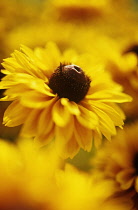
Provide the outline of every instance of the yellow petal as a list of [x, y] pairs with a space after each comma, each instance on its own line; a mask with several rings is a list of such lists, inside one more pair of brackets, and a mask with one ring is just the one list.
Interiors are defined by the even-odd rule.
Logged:
[[18, 83], [16, 81], [12, 81], [8, 80], [7, 75], [6, 77], [7, 81], [2, 80], [0, 84], [0, 89], [7, 89], [12, 87]]
[[57, 126], [62, 127], [66, 126], [69, 121], [71, 117], [71, 115], [67, 108], [61, 104], [61, 99], [59, 99], [54, 105], [52, 111], [52, 116], [53, 120]]
[[70, 101], [66, 98], [61, 98], [61, 104], [65, 106], [66, 106], [70, 113], [74, 115], [80, 115], [80, 112], [78, 104], [74, 103], [76, 102]]
[[80, 113], [81, 114], [76, 116], [76, 117], [79, 123], [83, 125], [85, 128], [92, 129], [96, 128], [98, 125], [98, 119], [97, 115], [93, 112], [80, 105], [79, 104]]
[[23, 93], [25, 94], [29, 89], [28, 87], [23, 84], [17, 84], [15, 85], [11, 88], [6, 90], [5, 93], [5, 95], [8, 95], [10, 97], [17, 97]]
[[115, 125], [114, 124], [110, 117], [103, 111], [99, 108], [95, 106], [93, 106], [93, 108], [96, 114], [98, 115], [99, 119], [99, 127], [103, 135], [109, 140], [111, 139], [111, 135], [115, 135], [116, 133]]
[[63, 153], [62, 154], [63, 158], [67, 158], [70, 157], [72, 159], [78, 152], [80, 148], [80, 146], [78, 144], [74, 135], [72, 135], [72, 136], [64, 147]]
[[95, 147], [98, 148], [101, 144], [102, 139], [102, 135], [99, 129], [97, 127], [97, 129], [93, 131], [93, 138]]
[[75, 122], [75, 126], [74, 135], [76, 139], [77, 143], [78, 141], [79, 146], [85, 150], [90, 151], [92, 146], [92, 130], [88, 129], [84, 127], [76, 121]]
[[55, 99], [51, 97], [46, 96], [46, 95], [36, 91], [29, 91], [24, 94], [22, 94], [21, 99], [21, 101], [20, 99], [22, 105], [30, 108], [36, 108], [38, 109], [50, 107]]
[[132, 101], [132, 97], [124, 93], [117, 92], [112, 90], [110, 91], [106, 91], [102, 90], [104, 91], [98, 91], [90, 95], [87, 95], [86, 98], [92, 100], [99, 100], [103, 102], [112, 102], [119, 103], [130, 102]]
[[40, 135], [36, 135], [34, 139], [34, 142], [37, 147], [39, 146], [40, 147], [48, 144], [48, 142], [49, 144], [51, 140], [52, 141], [54, 139], [55, 135], [54, 128], [54, 124], [50, 131], [44, 134]]
[[27, 72], [27, 74], [28, 72], [31, 76], [32, 74], [29, 64], [28, 57], [23, 53], [17, 50], [15, 50], [13, 54], [14, 57], [19, 65], [24, 68]]
[[101, 102], [97, 102], [95, 103], [96, 107], [97, 107], [106, 113], [113, 121], [116, 126], [122, 126], [124, 124], [123, 119], [117, 111], [118, 110], [115, 110], [113, 106], [109, 104], [110, 105]]
[[27, 56], [23, 53], [17, 50], [15, 50], [13, 54], [13, 56], [16, 60], [16, 62], [20, 65], [23, 70], [23, 72], [24, 72], [30, 75], [33, 75], [35, 77], [42, 78], [45, 76], [41, 73], [43, 72], [38, 68], [36, 61], [35, 61], [31, 59], [30, 60], [30, 55], [29, 57]]
[[123, 111], [117, 104], [113, 103], [112, 102], [112, 106], [118, 113], [123, 120], [126, 118], [124, 112]]
[[56, 145], [57, 143], [58, 147], [61, 147], [67, 143], [71, 137], [73, 133], [74, 129], [74, 119], [72, 115], [71, 118], [68, 124], [64, 127], [62, 127], [56, 126], [55, 131]]
[[23, 122], [27, 119], [26, 118], [30, 112], [30, 109], [28, 109], [22, 106], [19, 102], [20, 101], [15, 100], [17, 101], [12, 102], [8, 107], [4, 114], [3, 123], [6, 126], [12, 127], [17, 126], [23, 123], [25, 123]]
[[25, 72], [25, 70], [20, 68], [22, 67], [19, 65], [20, 64], [16, 62], [15, 58], [11, 58], [13, 57], [4, 59], [4, 62], [2, 63], [3, 67], [7, 70], [10, 70], [8, 71], [12, 73], [17, 72], [17, 73], [20, 72]]
[[48, 134], [46, 133], [49, 133], [53, 127], [54, 126], [54, 122], [52, 120], [51, 111], [51, 107], [50, 107], [48, 108], [47, 108], [41, 111], [40, 116], [39, 114], [38, 125], [37, 129], [38, 135], [39, 136], [43, 136]]
[[37, 132], [37, 128], [40, 114], [41, 110], [35, 109], [33, 110], [32, 110], [28, 116], [27, 116], [21, 131], [21, 135], [24, 136], [35, 136]]

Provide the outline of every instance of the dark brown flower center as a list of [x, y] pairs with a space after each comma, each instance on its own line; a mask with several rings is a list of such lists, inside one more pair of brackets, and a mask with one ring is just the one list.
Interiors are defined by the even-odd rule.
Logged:
[[83, 71], [79, 66], [72, 64], [69, 65], [61, 64], [60, 65], [51, 76], [49, 80], [49, 87], [54, 91], [52, 92], [57, 93], [60, 98], [67, 98], [71, 101], [73, 101], [77, 103], [81, 101], [84, 98], [88, 91], [90, 86], [90, 82], [91, 82], [88, 76], [85, 75]]
[[133, 167], [134, 165], [136, 175], [138, 175], [138, 153], [136, 153], [133, 160]]

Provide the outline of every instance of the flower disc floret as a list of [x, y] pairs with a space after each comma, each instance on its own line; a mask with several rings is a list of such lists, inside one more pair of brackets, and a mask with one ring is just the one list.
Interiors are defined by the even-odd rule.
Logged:
[[52, 92], [57, 93], [60, 98], [67, 98], [71, 101], [73, 101], [77, 103], [83, 99], [87, 93], [90, 86], [90, 79], [85, 75], [83, 71], [79, 66], [75, 65], [64, 65], [60, 64], [60, 65], [51, 76], [49, 80], [49, 87], [54, 91]]

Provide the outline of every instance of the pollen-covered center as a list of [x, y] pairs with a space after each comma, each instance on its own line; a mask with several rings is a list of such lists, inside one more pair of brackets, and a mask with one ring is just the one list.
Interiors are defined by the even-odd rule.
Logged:
[[73, 101], [77, 103], [81, 101], [84, 98], [88, 91], [90, 86], [90, 82], [91, 82], [88, 76], [85, 75], [82, 69], [78, 66], [73, 64], [67, 65], [60, 64], [60, 65], [51, 76], [49, 80], [49, 87], [54, 91], [52, 92], [57, 93], [60, 98], [67, 98], [71, 101]]
[[134, 165], [136, 175], [138, 175], [138, 153], [136, 153], [133, 160], [133, 167]]

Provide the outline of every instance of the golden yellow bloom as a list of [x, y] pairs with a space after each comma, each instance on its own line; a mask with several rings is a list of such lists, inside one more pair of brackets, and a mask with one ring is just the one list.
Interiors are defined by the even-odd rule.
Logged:
[[[39, 21], [34, 24], [30, 23], [29, 25], [28, 23], [15, 28], [14, 30], [10, 32], [7, 38], [7, 42], [11, 50], [11, 53], [14, 49], [18, 49], [19, 48], [21, 43], [24, 45], [26, 45], [32, 48], [34, 48], [38, 46], [44, 47], [46, 42], [52, 41], [56, 43], [59, 47], [61, 50], [65, 50], [68, 47], [74, 47], [72, 43], [74, 39], [78, 42], [79, 41], [75, 39], [78, 35], [78, 30], [80, 31], [76, 26], [68, 23], [65, 24], [61, 22], [52, 21], [48, 19], [41, 21], [41, 18]], [[59, 31], [58, 32], [55, 36], [55, 31]], [[74, 33], [74, 35], [72, 38], [72, 33]], [[82, 29], [80, 33], [83, 33]], [[47, 25], [46, 23], [48, 22], [49, 24]], [[22, 33], [25, 31], [26, 31], [26, 33]], [[33, 36], [34, 34], [35, 32], [35, 36]], [[31, 37], [31, 39], [29, 38], [27, 37]], [[39, 23], [42, 22], [41, 24]], [[48, 30], [48, 34], [47, 32]]]
[[[89, 24], [85, 25], [83, 24], [79, 24], [79, 28], [77, 24], [73, 24], [72, 22], [65, 22], [46, 18], [43, 20], [39, 19], [39, 21], [34, 24], [30, 23], [30, 25], [28, 22], [22, 26], [17, 27], [9, 33], [7, 38], [6, 40], [8, 45], [11, 50], [11, 52], [15, 49], [19, 49], [20, 45], [20, 44], [25, 45], [33, 49], [38, 46], [45, 47], [45, 43], [51, 41], [56, 43], [62, 52], [68, 48], [72, 48], [76, 50], [80, 53], [89, 52], [91, 52], [96, 55], [94, 59], [100, 59], [100, 58], [103, 53], [103, 48], [108, 46], [109, 43], [105, 40], [103, 38], [101, 35], [101, 31], [99, 31], [100, 26], [98, 25], [94, 26], [96, 25]], [[59, 32], [55, 34], [55, 31]], [[47, 26], [47, 22], [49, 23]], [[27, 37], [31, 37], [31, 39], [29, 38]], [[50, 16], [52, 16], [51, 13]], [[107, 50], [106, 47], [105, 50]], [[103, 26], [103, 21], [102, 24]]]
[[78, 171], [70, 165], [66, 164], [65, 166], [65, 170], [63, 171], [60, 170], [58, 174], [57, 175], [57, 183], [60, 188], [60, 196], [59, 201], [61, 198], [60, 205], [61, 210], [65, 210], [63, 209], [70, 210], [70, 209], [77, 210], [82, 210], [84, 209], [89, 210], [93, 209], [94, 210], [100, 209], [107, 210], [113, 209], [114, 210], [118, 209], [120, 210], [124, 210], [128, 209], [129, 210], [132, 208], [133, 204], [129, 197], [123, 197], [114, 196], [114, 193], [118, 188], [114, 181], [107, 180], [103, 180], [94, 175], [91, 175]]
[[137, 99], [138, 89], [138, 43], [138, 39], [137, 42], [131, 43], [133, 42], [123, 44], [121, 43], [111, 42], [110, 48], [111, 49], [107, 48], [105, 61], [107, 70], [108, 70], [112, 73], [113, 79], [124, 87], [124, 92], [132, 96], [133, 98], [133, 102], [131, 103], [127, 103], [122, 106], [127, 116], [131, 118], [135, 118], [138, 117], [138, 113], [137, 109], [138, 103]]
[[99, 150], [98, 154], [95, 159], [95, 165], [96, 169], [102, 173], [103, 173], [104, 177], [115, 180], [120, 185], [120, 189], [124, 191], [124, 192], [131, 191], [134, 193], [133, 190], [135, 190], [135, 194], [137, 194], [138, 190], [138, 143], [137, 139], [138, 135], [138, 123], [137, 123], [130, 126], [130, 125], [124, 128], [124, 130], [118, 132], [118, 134], [113, 140], [111, 144], [110, 143], [108, 144], [100, 150]]
[[[58, 192], [55, 186], [55, 182], [53, 176], [55, 172], [60, 166], [60, 161], [53, 149], [46, 149], [45, 154], [42, 150], [41, 152], [35, 149], [30, 138], [26, 141], [22, 140], [16, 146], [12, 144], [0, 140], [0, 169], [1, 167], [0, 182], [1, 187], [0, 190], [0, 209], [5, 210], [13, 209], [22, 210], [45, 210], [43, 209], [51, 210], [55, 210], [60, 208], [56, 207], [53, 201], [53, 196]], [[54, 198], [56, 203], [56, 196], [55, 198]]]
[[138, 102], [137, 98], [138, 92], [138, 65], [137, 67], [138, 59], [138, 37], [129, 41], [125, 38], [124, 42], [123, 40], [116, 41], [108, 37], [102, 37], [102, 36], [98, 38], [96, 43], [93, 43], [93, 48], [90, 49], [94, 51], [93, 55], [97, 58], [98, 57], [101, 62], [105, 64], [105, 68], [110, 72], [113, 79], [116, 82], [123, 86], [124, 92], [130, 95], [133, 99], [132, 103], [128, 103], [122, 104], [122, 108], [128, 118], [137, 118], [138, 116], [138, 109], [137, 111]]
[[61, 171], [61, 159], [57, 156], [55, 148], [52, 145], [48, 148], [41, 150], [37, 150], [34, 146], [33, 142], [29, 139], [25, 140], [20, 140], [17, 145], [13, 145], [6, 142], [0, 140], [0, 166], [1, 170], [0, 177], [0, 209], [7, 210], [11, 209], [18, 210], [71, 210], [69, 209], [78, 210], [82, 210], [84, 209], [89, 210], [93, 209], [96, 210], [102, 207], [103, 210], [111, 209], [113, 203], [117, 209], [122, 210], [130, 210], [132, 205], [132, 204], [129, 198], [125, 198], [119, 199], [114, 197], [113, 194], [116, 187], [115, 182], [107, 180], [107, 181], [100, 180], [93, 176], [81, 172], [74, 168], [70, 165], [65, 165], [65, 169]]
[[123, 124], [124, 114], [116, 104], [117, 103], [122, 103], [127, 101], [131, 101], [131, 97], [123, 93], [121, 87], [112, 81], [108, 74], [99, 67], [93, 65], [91, 55], [86, 54], [78, 55], [74, 50], [70, 49], [66, 50], [62, 54], [54, 43], [49, 43], [45, 49], [37, 48], [33, 51], [25, 46], [21, 46], [21, 51], [16, 51], [13, 53], [11, 58], [5, 59], [3, 65], [6, 69], [2, 71], [6, 75], [0, 84], [0, 89], [6, 89], [5, 96], [1, 101], [13, 101], [5, 112], [3, 122], [6, 126], [13, 127], [24, 123], [21, 134], [31, 137], [35, 137], [35, 141], [40, 142], [44, 145], [48, 143], [54, 138], [57, 146], [62, 151], [64, 157], [72, 157], [82, 148], [87, 151], [91, 151], [92, 142], [93, 138], [96, 146], [100, 144], [103, 135], [110, 140], [112, 135], [116, 134], [115, 126], [122, 126]]

